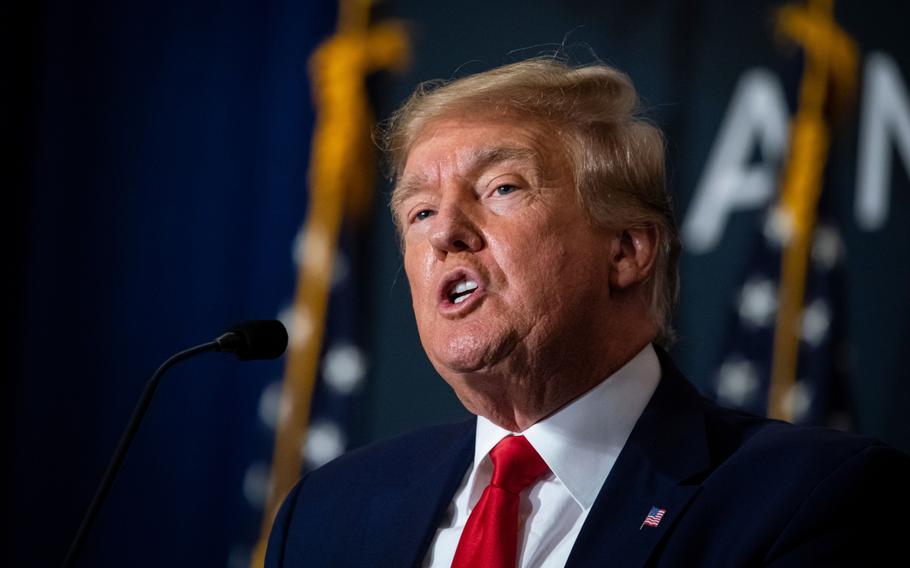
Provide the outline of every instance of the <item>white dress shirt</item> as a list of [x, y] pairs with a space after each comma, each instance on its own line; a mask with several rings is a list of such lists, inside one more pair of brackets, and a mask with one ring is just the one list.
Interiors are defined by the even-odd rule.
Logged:
[[[550, 468], [550, 473], [521, 494], [519, 514], [519, 538], [518, 567], [552, 568], [564, 566], [584, 522], [599, 492], [634, 426], [654, 392], [660, 379], [660, 365], [653, 347], [649, 343], [638, 355], [601, 383], [554, 414], [528, 428], [522, 433]], [[424, 566], [434, 568], [451, 566], [459, 539], [470, 514], [492, 477], [492, 464], [488, 454], [499, 441], [512, 433], [478, 416], [473, 464], [462, 481], [425, 557]]]

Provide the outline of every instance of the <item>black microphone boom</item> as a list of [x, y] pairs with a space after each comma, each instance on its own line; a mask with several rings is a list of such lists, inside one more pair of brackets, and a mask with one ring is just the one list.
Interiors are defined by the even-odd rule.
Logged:
[[63, 563], [64, 568], [72, 567], [101, 507], [104, 502], [119, 471], [134, 437], [149, 406], [160, 381], [165, 372], [176, 364], [200, 353], [211, 351], [233, 352], [240, 360], [273, 359], [279, 357], [287, 347], [288, 336], [284, 326], [276, 320], [254, 320], [238, 324], [213, 341], [190, 348], [173, 355], [158, 368], [149, 380], [124, 432], [84, 517]]

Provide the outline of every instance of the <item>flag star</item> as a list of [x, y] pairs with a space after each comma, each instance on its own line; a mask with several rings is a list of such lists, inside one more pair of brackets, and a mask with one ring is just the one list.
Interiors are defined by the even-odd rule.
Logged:
[[346, 255], [341, 250], [337, 251], [334, 259], [331, 282], [332, 286], [336, 286], [347, 280], [350, 273], [350, 263]]
[[314, 421], [309, 427], [306, 439], [302, 449], [303, 456], [307, 463], [313, 468], [321, 466], [342, 454], [345, 448], [346, 442], [344, 434], [340, 428], [335, 423], [327, 421]]
[[351, 394], [361, 385], [365, 376], [367, 367], [366, 358], [362, 351], [354, 345], [342, 343], [331, 347], [326, 353], [323, 362], [322, 371], [326, 384], [340, 394]]
[[818, 347], [826, 337], [831, 323], [831, 311], [827, 303], [824, 299], [818, 298], [812, 302], [809, 306], [804, 309], [801, 321], [801, 338], [813, 347]]
[[251, 464], [247, 469], [244, 475], [243, 482], [243, 493], [248, 503], [255, 508], [262, 508], [267, 500], [270, 489], [270, 473], [269, 468], [264, 462], [256, 461]]
[[739, 315], [745, 322], [754, 327], [766, 327], [772, 323], [777, 307], [776, 287], [773, 281], [767, 278], [752, 277], [744, 285], [739, 296], [738, 311]]
[[789, 242], [793, 234], [793, 222], [792, 217], [788, 211], [778, 206], [770, 209], [767, 214], [763, 228], [763, 233], [767, 242], [777, 248], [781, 248]]
[[814, 395], [812, 389], [805, 381], [801, 380], [793, 384], [785, 397], [784, 402], [785, 408], [788, 409], [794, 423], [799, 423], [804, 421], [811, 407]]
[[275, 381], [266, 386], [263, 390], [258, 405], [258, 415], [261, 421], [271, 429], [275, 429], [279, 423], [284, 421], [290, 412], [290, 401], [282, 396], [282, 392], [283, 386], [281, 381]]
[[840, 260], [843, 254], [843, 245], [838, 232], [833, 227], [825, 225], [820, 225], [815, 229], [811, 252], [811, 256], [813, 263], [820, 268], [828, 270], [832, 269]]
[[725, 362], [719, 369], [716, 390], [718, 399], [723, 403], [737, 407], [742, 407], [750, 401], [756, 392], [759, 384], [758, 375], [754, 365], [749, 361], [739, 357], [733, 357]]
[[282, 310], [277, 317], [284, 325], [287, 330], [289, 337], [289, 345], [292, 347], [301, 347], [309, 340], [314, 330], [314, 325], [307, 309], [303, 306], [296, 307], [292, 305]]
[[292, 257], [296, 266], [304, 266], [312, 271], [315, 276], [325, 278], [329, 276], [323, 272], [324, 268], [330, 260], [330, 256], [333, 252], [331, 240], [327, 231], [321, 227], [308, 231], [305, 226], [300, 228], [294, 240], [292, 247]]

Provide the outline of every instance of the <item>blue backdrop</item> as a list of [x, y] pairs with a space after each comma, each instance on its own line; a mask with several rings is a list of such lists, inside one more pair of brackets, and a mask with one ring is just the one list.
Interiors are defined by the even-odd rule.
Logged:
[[[2, 563], [11, 566], [57, 565], [61, 559], [147, 377], [172, 352], [210, 339], [241, 319], [276, 317], [293, 292], [292, 242], [306, 210], [305, 176], [312, 116], [306, 62], [311, 49], [332, 31], [337, 8], [333, 1], [107, 1], [81, 2], [49, 1], [35, 15], [33, 83], [27, 85], [33, 110], [24, 139], [32, 138], [27, 196], [22, 204], [25, 262], [13, 273], [20, 284], [21, 344], [8, 400], [12, 416], [4, 506], [10, 548]], [[266, 385], [281, 378], [282, 361], [239, 364], [222, 355], [204, 355], [167, 375], [84, 552], [85, 566], [246, 566], [248, 549], [257, 536], [264, 483], [273, 435], [261, 395]]]

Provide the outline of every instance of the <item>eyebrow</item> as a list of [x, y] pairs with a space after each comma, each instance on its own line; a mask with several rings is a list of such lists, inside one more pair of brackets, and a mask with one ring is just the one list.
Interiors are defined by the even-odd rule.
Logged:
[[[498, 147], [483, 148], [475, 152], [469, 157], [467, 170], [469, 175], [475, 175], [479, 172], [495, 164], [511, 161], [525, 160], [533, 164], [535, 175], [540, 175], [540, 168], [537, 152], [525, 147]], [[397, 214], [398, 209], [402, 203], [425, 187], [426, 183], [422, 176], [411, 176], [402, 180], [394, 187], [390, 201], [390, 206], [393, 212]]]

